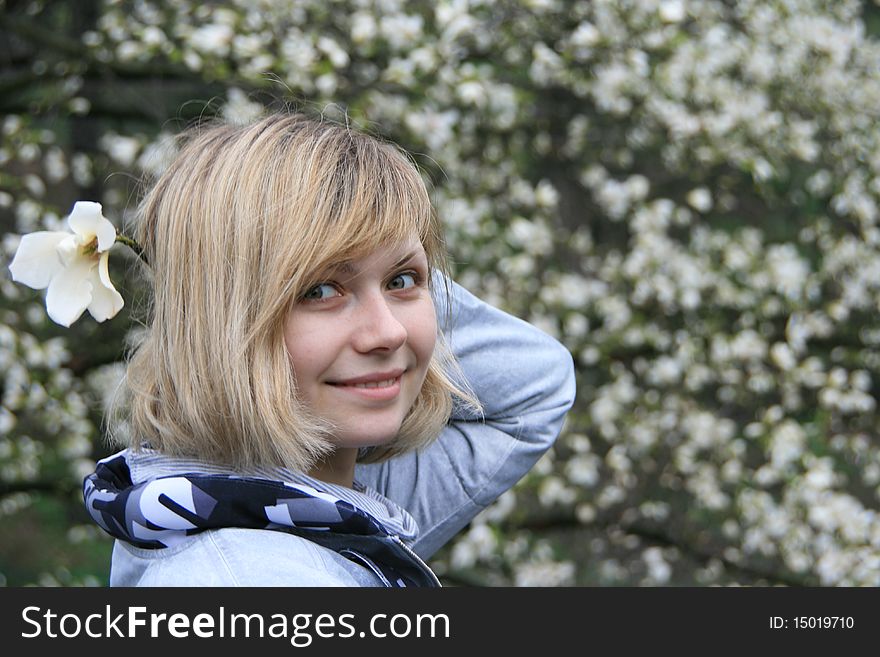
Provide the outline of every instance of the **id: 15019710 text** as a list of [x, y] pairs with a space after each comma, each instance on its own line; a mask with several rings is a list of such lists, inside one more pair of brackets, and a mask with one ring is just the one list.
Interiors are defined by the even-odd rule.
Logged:
[[769, 620], [769, 625], [771, 629], [795, 629], [799, 630], [808, 629], [821, 629], [825, 630], [838, 629], [853, 629], [855, 624], [853, 616], [793, 616], [788, 618], [780, 616], [771, 616]]

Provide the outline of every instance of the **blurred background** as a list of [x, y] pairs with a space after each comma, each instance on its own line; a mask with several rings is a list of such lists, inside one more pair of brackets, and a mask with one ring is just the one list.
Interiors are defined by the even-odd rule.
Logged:
[[556, 335], [575, 357], [580, 392], [560, 440], [532, 472], [430, 561], [447, 585], [532, 585], [880, 585], [880, 448], [877, 401], [880, 366], [880, 6], [868, 0], [439, 0], [198, 0], [0, 0], [0, 224], [4, 264], [0, 278], [0, 582], [9, 585], [106, 585], [111, 541], [85, 517], [80, 495], [81, 479], [108, 452], [102, 420], [143, 307], [144, 291], [127, 248], [114, 248], [110, 274], [127, 303], [118, 318], [99, 324], [86, 315], [67, 330], [48, 321], [41, 293], [11, 282], [7, 267], [23, 232], [64, 229], [74, 200], [96, 200], [119, 229], [127, 226], [145, 180], [162, 171], [173, 151], [172, 135], [198, 119], [218, 115], [241, 122], [280, 102], [326, 114], [397, 141], [418, 159], [445, 224], [457, 280], [480, 296]]

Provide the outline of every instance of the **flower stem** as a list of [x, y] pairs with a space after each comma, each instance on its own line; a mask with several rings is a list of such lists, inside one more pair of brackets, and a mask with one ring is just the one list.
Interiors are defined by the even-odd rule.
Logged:
[[149, 267], [149, 262], [141, 246], [133, 239], [120, 233], [117, 233], [115, 241], [121, 243], [132, 249], [139, 258]]

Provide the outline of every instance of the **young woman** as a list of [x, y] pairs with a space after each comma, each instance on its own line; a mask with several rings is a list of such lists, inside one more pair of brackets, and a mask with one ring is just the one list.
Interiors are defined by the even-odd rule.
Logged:
[[573, 360], [561, 344], [529, 325], [482, 302], [448, 279], [441, 230], [418, 170], [397, 147], [339, 125], [295, 115], [276, 114], [250, 125], [202, 127], [192, 132], [173, 164], [148, 192], [140, 208], [138, 240], [150, 265], [153, 298], [148, 329], [127, 370], [130, 445], [102, 462], [84, 484], [85, 504], [95, 521], [115, 538], [110, 585], [272, 586], [437, 586], [440, 582], [423, 562], [485, 507], [520, 479], [554, 441], [574, 398]]

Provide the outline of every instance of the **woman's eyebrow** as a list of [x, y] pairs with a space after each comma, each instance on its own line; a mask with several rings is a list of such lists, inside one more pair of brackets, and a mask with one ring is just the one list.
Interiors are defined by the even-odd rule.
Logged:
[[416, 249], [404, 256], [393, 265], [390, 269], [395, 269], [403, 265], [414, 258], [419, 254], [419, 249]]
[[[359, 269], [350, 261], [343, 261], [333, 265], [330, 270], [350, 276], [355, 276], [360, 273]], [[419, 254], [419, 249], [416, 249], [396, 261], [389, 269], [396, 269], [412, 259]]]

